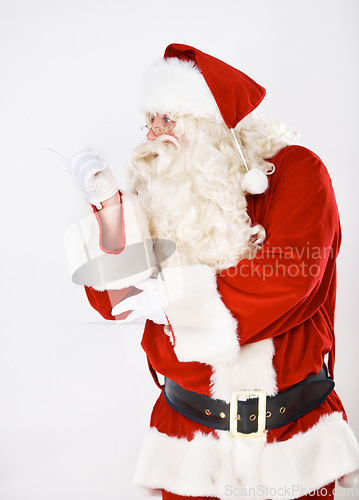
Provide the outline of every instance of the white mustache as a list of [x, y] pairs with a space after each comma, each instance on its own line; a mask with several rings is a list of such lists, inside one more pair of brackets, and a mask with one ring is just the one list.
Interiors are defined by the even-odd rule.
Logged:
[[166, 142], [170, 142], [174, 144], [177, 148], [180, 148], [180, 144], [178, 140], [174, 137], [170, 135], [164, 134], [157, 137], [156, 141]]

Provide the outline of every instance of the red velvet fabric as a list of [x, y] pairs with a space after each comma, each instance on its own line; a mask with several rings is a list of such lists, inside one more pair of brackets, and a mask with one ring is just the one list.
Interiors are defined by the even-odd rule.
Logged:
[[182, 496], [171, 493], [163, 490], [162, 493], [162, 500], [219, 500], [218, 498], [214, 497], [194, 497]]
[[335, 482], [333, 482], [319, 489], [314, 492], [304, 496], [301, 497], [297, 500], [311, 499], [318, 500], [328, 498], [326, 499], [330, 499], [334, 498], [334, 494]]
[[266, 93], [265, 89], [245, 74], [231, 66], [193, 47], [181, 44], [171, 44], [165, 49], [164, 58], [170, 58], [175, 57], [179, 59], [194, 61], [201, 71], [223, 117], [224, 121], [229, 128], [233, 128], [246, 116], [258, 106], [263, 99]]
[[98, 291], [90, 287], [85, 287], [85, 291], [88, 299], [92, 307], [100, 313], [105, 319], [110, 320], [122, 320], [126, 318], [132, 311], [127, 311], [121, 314], [114, 317], [111, 313], [112, 308], [117, 304], [123, 300], [139, 293], [142, 291], [133, 286], [130, 286], [120, 290]]
[[[334, 313], [336, 290], [336, 259], [340, 246], [341, 236], [338, 212], [330, 178], [324, 165], [316, 155], [304, 148], [293, 146], [282, 150], [272, 160], [277, 170], [270, 178], [270, 186], [265, 194], [248, 197], [248, 211], [253, 223], [261, 223], [266, 231], [266, 240], [262, 249], [251, 261], [244, 259], [236, 267], [223, 271], [218, 278], [218, 290], [224, 302], [238, 322], [238, 333], [241, 344], [253, 343], [266, 338], [274, 338], [276, 350], [275, 362], [278, 376], [278, 388], [282, 390], [305, 378], [309, 374], [318, 372], [321, 367], [323, 354], [330, 351], [334, 358]], [[288, 356], [298, 362], [294, 370], [288, 370]]]
[[[298, 500], [312, 499], [316, 500], [325, 499], [329, 499], [334, 498], [334, 494], [335, 482], [333, 482], [307, 495], [302, 496], [297, 499]], [[194, 497], [182, 496], [171, 493], [163, 490], [162, 493], [162, 500], [219, 500], [218, 498], [212, 497]]]

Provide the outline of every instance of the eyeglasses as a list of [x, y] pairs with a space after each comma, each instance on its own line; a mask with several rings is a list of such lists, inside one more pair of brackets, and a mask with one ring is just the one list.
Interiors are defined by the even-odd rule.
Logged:
[[[154, 134], [156, 137], [160, 135], [164, 134], [175, 127], [176, 123], [177, 122], [174, 122], [170, 125], [166, 127], [161, 127], [157, 126], [153, 127], [153, 123], [155, 118], [152, 114], [147, 120], [147, 124], [142, 126], [141, 129], [142, 130], [145, 128], [149, 129], [147, 130], [152, 130]], [[169, 117], [165, 116], [164, 120], [172, 121]]]

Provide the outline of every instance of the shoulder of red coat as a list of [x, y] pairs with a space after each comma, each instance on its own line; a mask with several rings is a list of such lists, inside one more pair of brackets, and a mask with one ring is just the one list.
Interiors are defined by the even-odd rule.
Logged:
[[301, 175], [319, 175], [320, 177], [324, 176], [324, 178], [329, 177], [327, 170], [323, 162], [317, 154], [305, 147], [297, 145], [293, 145], [285, 147], [277, 153], [274, 157], [269, 160], [269, 162], [274, 164], [277, 176], [281, 176], [284, 172], [301, 172]]
[[312, 151], [302, 146], [296, 145], [292, 145], [284, 148], [277, 153], [269, 162], [275, 164], [275, 170], [272, 181], [273, 185], [280, 181], [292, 183], [293, 182], [306, 182], [307, 193], [311, 185], [317, 190], [321, 186], [333, 190], [330, 176], [322, 160]]
[[300, 162], [307, 161], [311, 160], [323, 164], [322, 160], [315, 153], [309, 149], [305, 147], [298, 145], [291, 145], [285, 147], [278, 152], [273, 158], [269, 160], [272, 163], [280, 163], [286, 160], [296, 161]]

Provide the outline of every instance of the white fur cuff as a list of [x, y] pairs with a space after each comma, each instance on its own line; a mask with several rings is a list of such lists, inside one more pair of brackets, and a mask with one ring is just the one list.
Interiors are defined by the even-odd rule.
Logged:
[[217, 290], [215, 272], [206, 265], [194, 265], [181, 268], [181, 274], [177, 273], [179, 268], [167, 268], [163, 269], [164, 283], [182, 292], [178, 298], [164, 308], [172, 328], [175, 338], [175, 344], [174, 349], [179, 361], [197, 361], [209, 364], [218, 363], [225, 364], [237, 361], [240, 349], [237, 334], [237, 323], [223, 303]]

